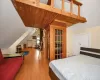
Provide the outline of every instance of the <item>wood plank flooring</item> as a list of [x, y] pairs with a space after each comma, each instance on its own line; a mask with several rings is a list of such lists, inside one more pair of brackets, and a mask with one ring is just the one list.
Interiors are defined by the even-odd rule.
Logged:
[[39, 51], [33, 48], [27, 48], [29, 49], [25, 49], [29, 51], [29, 54], [24, 57], [24, 61], [23, 64], [20, 69], [18, 73], [15, 78], [15, 80], [51, 80], [49, 76], [49, 62], [46, 58], [45, 54], [43, 52], [39, 52]]

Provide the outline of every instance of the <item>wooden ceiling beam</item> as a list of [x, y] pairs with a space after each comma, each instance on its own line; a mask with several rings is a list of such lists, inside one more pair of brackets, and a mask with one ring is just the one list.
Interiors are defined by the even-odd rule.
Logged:
[[50, 24], [54, 24], [57, 25], [57, 23], [61, 24], [58, 26], [62, 26], [61, 25], [67, 27], [68, 26], [72, 26], [74, 24], [67, 22], [60, 20], [56, 19]]

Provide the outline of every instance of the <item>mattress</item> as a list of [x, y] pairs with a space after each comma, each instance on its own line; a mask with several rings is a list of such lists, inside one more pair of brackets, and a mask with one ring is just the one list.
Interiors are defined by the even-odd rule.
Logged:
[[49, 65], [50, 67], [58, 78], [61, 80], [100, 80], [100, 59], [84, 55], [80, 55], [82, 54], [75, 56], [63, 59], [62, 59], [51, 61]]

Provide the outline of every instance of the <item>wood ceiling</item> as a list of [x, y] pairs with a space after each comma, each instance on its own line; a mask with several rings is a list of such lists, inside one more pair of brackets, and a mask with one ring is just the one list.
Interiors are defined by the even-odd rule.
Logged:
[[[86, 18], [80, 16], [80, 7], [82, 4], [80, 6], [80, 2], [79, 5], [77, 1], [78, 7], [78, 15], [73, 14], [72, 11], [72, 7], [74, 2], [75, 1], [71, 0], [70, 12], [65, 12], [63, 8], [65, 7], [62, 5], [62, 9], [61, 10], [53, 7], [54, 1], [55, 0], [50, 0], [51, 2], [52, 3], [48, 3], [51, 5], [47, 5], [39, 2], [39, 0], [14, 0], [12, 1], [14, 5], [22, 20], [25, 25], [25, 26], [30, 27], [44, 28], [51, 24], [57, 22], [55, 23], [63, 22], [63, 23], [67, 25], [65, 26], [70, 26], [77, 23], [82, 23], [86, 22]], [[64, 4], [64, 0], [62, 0], [62, 4]]]

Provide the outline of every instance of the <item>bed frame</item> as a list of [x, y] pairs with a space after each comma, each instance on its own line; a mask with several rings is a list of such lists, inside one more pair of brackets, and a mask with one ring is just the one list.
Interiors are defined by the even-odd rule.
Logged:
[[[81, 47], [80, 50], [80, 54], [81, 54], [93, 57], [98, 58], [100, 58], [100, 49], [89, 48]], [[49, 66], [49, 75], [51, 78], [51, 80], [60, 80], [55, 74]], [[91, 54], [93, 53], [98, 53], [96, 54]]]
[[51, 79], [52, 80], [60, 80], [55, 74], [49, 66], [49, 75]]

